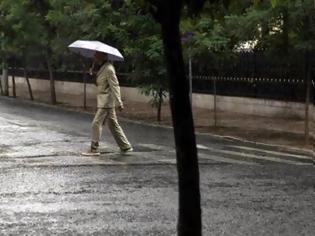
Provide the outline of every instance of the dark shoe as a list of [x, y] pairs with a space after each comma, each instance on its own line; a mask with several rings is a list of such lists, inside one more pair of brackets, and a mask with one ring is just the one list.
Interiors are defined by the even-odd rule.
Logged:
[[92, 140], [90, 150], [87, 152], [80, 153], [83, 155], [86, 156], [99, 156], [100, 154], [99, 149], [98, 151], [99, 143], [97, 142], [93, 142]]
[[99, 146], [99, 142], [96, 142], [92, 141], [91, 144], [91, 150], [98, 150]]
[[124, 154], [131, 152], [133, 152], [133, 148], [131, 147], [126, 149], [121, 149], [121, 153]]
[[101, 153], [97, 150], [93, 150], [91, 149], [87, 152], [80, 153], [82, 154], [80, 155], [87, 156], [99, 156], [100, 154]]

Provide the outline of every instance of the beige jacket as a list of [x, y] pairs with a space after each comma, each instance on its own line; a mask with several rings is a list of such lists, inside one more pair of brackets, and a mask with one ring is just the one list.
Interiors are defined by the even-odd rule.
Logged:
[[123, 106], [123, 102], [122, 104], [120, 89], [118, 80], [116, 76], [115, 70], [112, 64], [108, 63], [105, 63], [98, 72], [97, 75], [96, 81], [97, 89], [97, 108], [112, 108], [120, 106]]

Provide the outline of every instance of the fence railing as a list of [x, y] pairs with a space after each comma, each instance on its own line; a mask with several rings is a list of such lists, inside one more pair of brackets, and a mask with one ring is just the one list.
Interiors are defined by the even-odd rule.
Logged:
[[[302, 102], [305, 101], [306, 88], [306, 84], [304, 80], [297, 78], [283, 78], [285, 79], [277, 78], [262, 78], [240, 77], [207, 76], [193, 76], [192, 81], [192, 92], [211, 94], [216, 93], [218, 95], [245, 97], [272, 99], [286, 101]], [[314, 95], [315, 89], [315, 81], [313, 78], [312, 83], [312, 87], [311, 89]], [[314, 100], [314, 96], [312, 96], [312, 100]]]
[[[254, 98], [271, 99], [284, 101], [303, 102], [305, 101], [306, 82], [301, 78], [271, 78], [265, 77], [261, 78], [228, 76], [212, 76], [194, 75], [192, 78], [192, 91], [196, 93], [214, 94], [226, 96], [249, 97]], [[60, 81], [78, 82], [83, 84], [84, 72], [80, 71], [54, 71], [55, 80]], [[42, 70], [29, 69], [27, 73], [29, 78], [49, 80], [49, 76], [48, 71]], [[119, 73], [118, 75], [121, 86], [136, 87], [137, 83], [131, 79], [128, 73]], [[10, 69], [8, 73], [18, 76], [24, 76], [24, 70], [20, 68], [14, 70]], [[314, 96], [315, 92], [315, 80], [313, 77], [311, 84], [311, 100], [315, 105], [315, 100]], [[95, 83], [95, 78], [88, 76], [85, 83]]]

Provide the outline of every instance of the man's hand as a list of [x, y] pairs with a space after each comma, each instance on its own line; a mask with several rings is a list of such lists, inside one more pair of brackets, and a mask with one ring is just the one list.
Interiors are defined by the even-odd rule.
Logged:
[[122, 104], [119, 106], [118, 105], [118, 110], [121, 111], [125, 108], [124, 107]]
[[93, 61], [93, 63], [89, 69], [89, 73], [92, 77], [94, 71], [95, 61]]
[[89, 71], [89, 73], [92, 77], [93, 73], [93, 68], [90, 68]]

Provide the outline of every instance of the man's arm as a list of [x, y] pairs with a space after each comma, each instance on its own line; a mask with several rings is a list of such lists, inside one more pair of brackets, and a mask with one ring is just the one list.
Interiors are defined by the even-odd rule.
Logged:
[[113, 70], [109, 69], [107, 72], [107, 77], [109, 85], [114, 97], [118, 104], [118, 107], [121, 109], [123, 109], [123, 103], [121, 99], [121, 95], [120, 90], [119, 83], [115, 73]]

